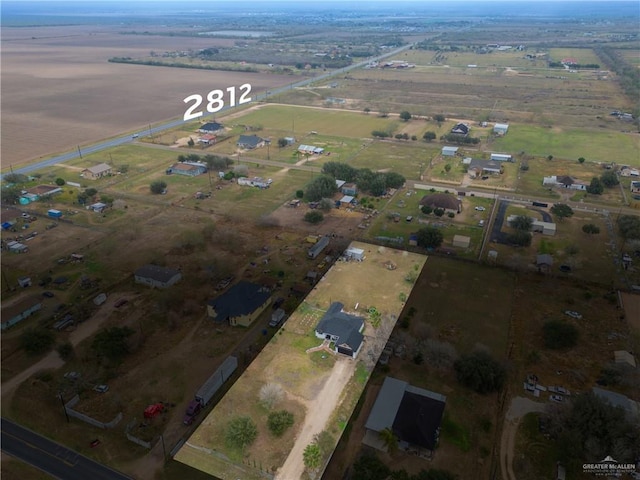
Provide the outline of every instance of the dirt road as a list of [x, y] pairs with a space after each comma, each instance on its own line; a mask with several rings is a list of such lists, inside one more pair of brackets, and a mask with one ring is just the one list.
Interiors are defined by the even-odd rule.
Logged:
[[522, 417], [531, 412], [543, 412], [546, 404], [536, 402], [524, 397], [514, 397], [505, 416], [505, 421], [502, 433], [500, 452], [501, 475], [503, 480], [517, 480], [513, 469], [513, 462], [517, 430]]
[[294, 445], [289, 455], [283, 465], [276, 474], [276, 480], [302, 479], [305, 468], [303, 461], [303, 453], [306, 446], [313, 442], [314, 436], [324, 430], [331, 415], [337, 406], [343, 389], [354, 374], [356, 364], [352, 359], [346, 357], [337, 359], [332, 371], [322, 389], [312, 402], [307, 405], [308, 414]]

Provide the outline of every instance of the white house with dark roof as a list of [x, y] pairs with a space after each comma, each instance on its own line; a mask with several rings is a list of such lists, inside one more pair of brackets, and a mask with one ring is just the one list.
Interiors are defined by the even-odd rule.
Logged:
[[387, 451], [387, 446], [381, 437], [380, 433], [387, 429], [391, 430], [398, 440], [399, 449], [424, 457], [430, 458], [438, 444], [440, 429], [446, 403], [446, 396], [413, 386], [404, 381], [391, 377], [386, 377], [370, 413], [365, 425], [366, 432], [362, 443], [381, 451]]
[[468, 135], [470, 131], [470, 127], [468, 124], [462, 123], [458, 123], [451, 129], [451, 133], [455, 134], [464, 135]]
[[364, 318], [349, 314], [342, 310], [343, 304], [339, 302], [333, 302], [316, 327], [315, 332], [316, 337], [325, 340], [333, 342], [335, 352], [349, 356], [355, 359], [362, 347], [364, 338], [362, 332], [364, 328]]
[[222, 130], [224, 130], [224, 126], [221, 124], [217, 122], [209, 122], [200, 126], [198, 130], [198, 132], [205, 134], [218, 133]]
[[135, 282], [150, 286], [156, 288], [167, 288], [178, 282], [182, 277], [180, 270], [151, 264], [147, 264], [137, 269], [134, 274]]
[[264, 146], [266, 144], [267, 140], [260, 137], [256, 135], [240, 135], [240, 136], [237, 142], [237, 146], [244, 149], [253, 149]]

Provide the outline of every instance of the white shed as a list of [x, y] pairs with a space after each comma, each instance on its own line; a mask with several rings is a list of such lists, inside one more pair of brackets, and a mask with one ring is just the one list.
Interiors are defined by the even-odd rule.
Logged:
[[364, 260], [364, 250], [359, 248], [353, 247], [349, 247], [345, 252], [345, 256], [353, 260], [360, 261]]
[[509, 126], [508, 124], [496, 123], [493, 128], [493, 132], [499, 135], [504, 135], [507, 133]]
[[512, 155], [506, 154], [495, 153], [491, 153], [490, 160], [494, 161], [507, 162], [511, 162], [514, 160], [513, 159]]
[[446, 147], [443, 147], [441, 152], [442, 156], [454, 156], [457, 154], [459, 147], [448, 146], [444, 146]]

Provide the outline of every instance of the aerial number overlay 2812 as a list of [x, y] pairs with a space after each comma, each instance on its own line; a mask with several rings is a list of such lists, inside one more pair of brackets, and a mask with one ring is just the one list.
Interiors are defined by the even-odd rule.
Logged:
[[[235, 86], [229, 87], [224, 90], [216, 89], [209, 92], [206, 98], [207, 101], [206, 108], [207, 113], [216, 113], [225, 107], [225, 93], [229, 94], [228, 105], [230, 107], [250, 102], [252, 98], [247, 96], [251, 93], [251, 85], [247, 83], [238, 87], [240, 95], [237, 99]], [[202, 105], [203, 97], [198, 94], [193, 94], [183, 99], [184, 103], [194, 102], [186, 111], [183, 118], [184, 122], [190, 120], [203, 116], [203, 111], [194, 111]]]

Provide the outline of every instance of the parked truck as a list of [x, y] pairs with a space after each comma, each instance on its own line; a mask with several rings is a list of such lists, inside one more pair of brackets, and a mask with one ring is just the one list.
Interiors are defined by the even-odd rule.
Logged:
[[193, 399], [189, 404], [186, 411], [182, 422], [186, 425], [191, 425], [194, 421], [199, 412], [201, 411], [202, 407], [201, 403], [197, 400]]
[[224, 383], [233, 373], [237, 368], [238, 365], [237, 358], [233, 356], [228, 356], [222, 364], [201, 387], [196, 393], [195, 398], [200, 404], [202, 408], [210, 403], [215, 394]]

